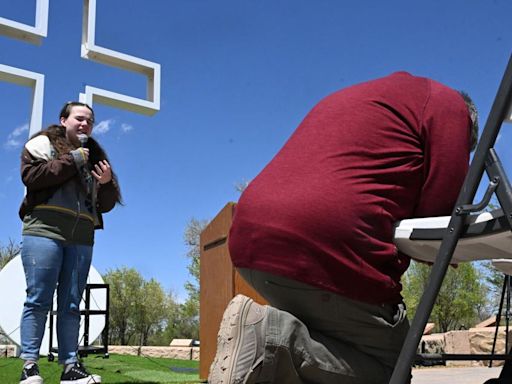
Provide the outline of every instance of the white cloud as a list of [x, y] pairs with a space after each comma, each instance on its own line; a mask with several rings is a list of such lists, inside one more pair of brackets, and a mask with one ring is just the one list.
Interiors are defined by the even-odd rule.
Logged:
[[8, 139], [5, 143], [5, 147], [13, 149], [16, 148], [21, 147], [23, 143], [21, 140], [15, 139]]
[[17, 137], [24, 133], [24, 132], [28, 131], [29, 126], [28, 123], [26, 123], [21, 126], [14, 129], [10, 136]]
[[126, 133], [134, 129], [135, 128], [131, 125], [124, 123], [121, 124], [121, 129], [123, 133]]
[[108, 132], [115, 121], [116, 120], [111, 119], [107, 119], [95, 124], [93, 131], [94, 133], [99, 135], [104, 134]]
[[28, 123], [27, 123], [17, 127], [8, 135], [7, 140], [4, 145], [7, 148], [16, 148], [21, 147], [28, 137], [21, 137], [22, 135], [28, 131], [29, 127]]

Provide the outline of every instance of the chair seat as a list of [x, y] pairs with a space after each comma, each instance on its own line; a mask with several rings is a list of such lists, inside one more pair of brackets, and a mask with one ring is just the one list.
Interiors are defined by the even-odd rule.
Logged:
[[[452, 258], [451, 263], [469, 262], [479, 260], [499, 259], [503, 260], [512, 259], [512, 232], [502, 210], [501, 209], [490, 212], [484, 212], [480, 214], [467, 216], [462, 233]], [[434, 262], [451, 217], [447, 216], [419, 218], [402, 220], [396, 224], [394, 232], [394, 243], [400, 251], [419, 261]], [[512, 265], [509, 269], [512, 273]]]

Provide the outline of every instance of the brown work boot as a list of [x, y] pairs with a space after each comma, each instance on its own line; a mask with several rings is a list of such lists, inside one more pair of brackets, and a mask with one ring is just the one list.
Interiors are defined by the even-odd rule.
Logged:
[[208, 383], [213, 384], [236, 384], [243, 383], [255, 367], [262, 361], [264, 349], [265, 332], [264, 321], [267, 314], [267, 307], [256, 303], [251, 299], [242, 295], [237, 295], [228, 305], [224, 313], [217, 338], [217, 350], [215, 358], [211, 366]]

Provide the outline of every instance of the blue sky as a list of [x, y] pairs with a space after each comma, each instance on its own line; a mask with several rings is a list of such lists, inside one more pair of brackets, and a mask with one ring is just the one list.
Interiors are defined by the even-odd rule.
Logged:
[[[211, 219], [227, 202], [238, 200], [235, 183], [253, 178], [275, 154], [315, 103], [337, 89], [399, 70], [433, 78], [453, 87], [470, 93], [480, 110], [480, 123], [483, 127], [512, 49], [512, 2], [504, 0], [437, 0], [420, 2], [399, 0], [286, 0], [97, 0], [96, 43], [101, 46], [158, 63], [162, 65], [161, 110], [151, 117], [95, 104], [97, 125], [94, 134], [107, 150], [121, 183], [125, 204], [106, 216], [106, 229], [97, 233], [93, 265], [102, 273], [123, 266], [136, 268], [146, 279], [153, 278], [182, 298], [186, 295], [183, 286], [189, 278], [183, 232], [190, 218]], [[43, 127], [56, 122], [60, 107], [65, 101], [77, 99], [86, 84], [141, 98], [145, 98], [145, 79], [141, 76], [81, 59], [80, 46], [83, 5], [81, 1], [50, 0], [48, 37], [38, 46], [0, 36], [0, 63], [45, 74]], [[30, 89], [0, 81], [0, 242], [19, 241], [21, 225], [16, 213], [24, 191], [19, 178], [19, 154], [27, 133]], [[1, 0], [0, 16], [27, 24], [34, 24], [36, 0]], [[505, 126], [496, 146], [507, 169], [511, 164], [509, 125]]]

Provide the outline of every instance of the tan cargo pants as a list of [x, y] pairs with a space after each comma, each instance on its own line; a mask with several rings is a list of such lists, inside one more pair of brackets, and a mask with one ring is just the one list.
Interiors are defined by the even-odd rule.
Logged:
[[347, 299], [339, 295], [282, 277], [259, 271], [247, 269], [238, 269], [243, 278], [257, 290], [271, 305], [266, 321], [264, 341], [265, 347], [263, 363], [246, 382], [257, 383], [303, 384], [307, 383], [336, 384], [384, 384], [388, 383], [409, 327], [404, 304], [392, 305], [372, 305]]

